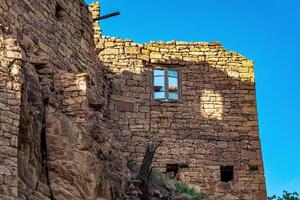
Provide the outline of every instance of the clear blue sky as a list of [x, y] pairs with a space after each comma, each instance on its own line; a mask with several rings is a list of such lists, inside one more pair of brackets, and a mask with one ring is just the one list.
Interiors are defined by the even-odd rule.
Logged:
[[101, 0], [102, 14], [106, 14], [117, 10], [121, 12], [121, 16], [102, 21], [101, 26], [105, 35], [118, 36], [124, 39], [129, 38], [137, 42], [142, 43], [152, 40], [161, 40], [168, 41], [172, 40], [193, 41], [220, 41], [226, 49], [236, 51], [255, 62], [255, 69], [259, 119], [260, 136], [261, 136], [267, 183], [268, 194], [280, 194], [284, 190], [300, 192], [300, 89], [300, 0], [187, 0], [183, 1], [175, 0], [154, 0], [150, 1], [134, 0], [117, 0], [109, 1]]

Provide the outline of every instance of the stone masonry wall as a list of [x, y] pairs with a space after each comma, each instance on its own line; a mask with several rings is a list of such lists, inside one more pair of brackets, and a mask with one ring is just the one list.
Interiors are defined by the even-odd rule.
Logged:
[[17, 186], [17, 171], [18, 167], [17, 158], [18, 137], [19, 129], [21, 94], [21, 82], [20, 71], [22, 63], [20, 60], [21, 56], [19, 44], [12, 36], [5, 27], [0, 24], [0, 45], [1, 43], [0, 52], [0, 199], [16, 199], [18, 195]]
[[[90, 13], [83, 0], [66, 1], [62, 0], [29, 0], [1, 0], [0, 7], [0, 120], [0, 199], [58, 199], [88, 199], [93, 200], [99, 197], [108, 197], [112, 195], [120, 200], [124, 189], [123, 180], [122, 159], [117, 153], [117, 146], [111, 138], [104, 117], [107, 101], [107, 88], [95, 50], [93, 23]], [[111, 165], [112, 161], [102, 154], [107, 154], [112, 158], [117, 155], [118, 169], [116, 174], [113, 168], [104, 175], [104, 165]], [[113, 177], [107, 185], [102, 182], [105, 175]], [[113, 188], [113, 192], [103, 193], [102, 187]]]
[[[115, 136], [123, 143], [123, 147], [128, 159], [142, 160], [146, 142], [163, 142], [155, 158], [155, 165], [158, 170], [165, 171], [167, 164], [186, 163], [190, 166], [181, 172], [181, 180], [193, 185], [205, 194], [214, 195], [228, 199], [266, 199], [264, 172], [258, 130], [254, 78], [253, 63], [245, 58], [233, 52], [228, 52], [218, 43], [191, 43], [175, 42], [165, 43], [161, 42], [139, 45], [129, 41], [123, 41], [119, 39], [103, 37], [102, 43], [98, 43], [98, 48], [102, 49], [99, 54], [100, 59], [110, 71], [111, 91], [109, 106], [112, 128]], [[167, 103], [156, 101], [152, 98], [152, 68], [165, 66], [178, 68], [180, 72], [181, 90], [181, 98], [179, 102]], [[220, 182], [220, 166], [234, 166], [234, 181], [227, 183]]]
[[59, 73], [55, 75], [54, 80], [54, 84], [55, 92], [59, 102], [61, 112], [66, 113], [66, 115], [70, 116], [72, 120], [76, 123], [82, 124], [84, 125], [87, 121], [88, 116], [87, 115], [87, 108], [88, 110], [87, 103], [88, 105], [87, 96], [87, 73], [76, 74], [63, 71], [59, 71]]
[[[119, 146], [110, 135], [110, 128], [121, 143], [126, 158], [141, 161], [145, 150], [145, 144], [149, 142], [163, 142], [155, 157], [154, 164], [157, 170], [166, 171], [166, 164], [187, 163], [189, 167], [181, 171], [179, 179], [196, 187], [203, 193], [231, 200], [236, 199], [255, 200], [266, 199], [264, 174], [258, 130], [254, 78], [253, 63], [236, 53], [227, 51], [218, 43], [154, 42], [142, 45], [116, 38], [100, 37], [100, 29], [96, 22], [95, 38], [92, 28], [93, 21], [83, 0], [66, 1], [60, 0], [47, 1], [41, 0], [2, 0], [0, 6], [0, 144], [0, 199], [95, 199], [100, 198], [123, 199], [124, 184], [128, 178], [122, 155], [118, 152]], [[181, 100], [173, 103], [164, 103], [152, 100], [152, 70], [156, 67], [175, 67], [179, 69], [181, 82]], [[224, 165], [234, 166], [234, 180], [226, 183], [220, 181], [220, 167]], [[99, 4], [94, 4], [92, 8], [93, 16], [97, 16]], [[100, 64], [96, 54], [94, 41], [98, 42], [96, 50], [103, 65]]]
[[[110, 124], [115, 137], [123, 144], [122, 148], [128, 160], [142, 161], [147, 142], [163, 142], [155, 156], [154, 164], [157, 170], [165, 172], [167, 164], [175, 164], [186, 163], [189, 167], [181, 170], [180, 175], [181, 180], [195, 187], [204, 194], [213, 195], [223, 199], [266, 200], [266, 194], [264, 173], [258, 129], [254, 77], [253, 62], [234, 52], [227, 51], [217, 42], [197, 42], [193, 43], [181, 42], [153, 42], [146, 44], [137, 44], [130, 40], [102, 36], [96, 46], [101, 61], [108, 72], [107, 77], [110, 82], [109, 97]], [[157, 67], [177, 68], [180, 73], [181, 99], [177, 102], [163, 102], [155, 101], [152, 96], [152, 70]], [[227, 183], [220, 181], [220, 166], [234, 166], [234, 180]]]

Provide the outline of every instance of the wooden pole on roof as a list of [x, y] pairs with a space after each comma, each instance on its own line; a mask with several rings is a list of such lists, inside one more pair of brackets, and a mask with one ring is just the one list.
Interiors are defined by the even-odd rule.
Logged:
[[97, 21], [109, 18], [120, 15], [120, 12], [116, 11], [118, 12], [115, 12], [105, 15], [92, 19], [95, 21]]

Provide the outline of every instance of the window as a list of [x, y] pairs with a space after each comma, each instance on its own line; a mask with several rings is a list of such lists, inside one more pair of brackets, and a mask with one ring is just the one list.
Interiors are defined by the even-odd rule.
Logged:
[[224, 182], [228, 182], [233, 180], [234, 173], [234, 169], [233, 171], [234, 167], [232, 166], [221, 166], [220, 169], [221, 177], [221, 181]]
[[154, 95], [153, 95], [155, 100], [166, 101], [178, 101], [180, 96], [179, 91], [179, 73], [177, 69], [160, 68], [158, 69], [154, 69], [153, 72], [153, 89]]

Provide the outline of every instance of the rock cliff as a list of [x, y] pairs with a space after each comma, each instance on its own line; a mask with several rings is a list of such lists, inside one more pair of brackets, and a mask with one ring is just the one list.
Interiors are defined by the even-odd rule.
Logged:
[[87, 199], [94, 200], [101, 197], [108, 199], [122, 199], [129, 173], [124, 160], [106, 122], [106, 109], [107, 101], [106, 90], [107, 86], [95, 50], [92, 21], [89, 11], [84, 2], [80, 0], [71, 1], [19, 0], [1, 0], [0, 7], [0, 74], [0, 90], [1, 94], [0, 101], [0, 147], [0, 199], [62, 199]]

